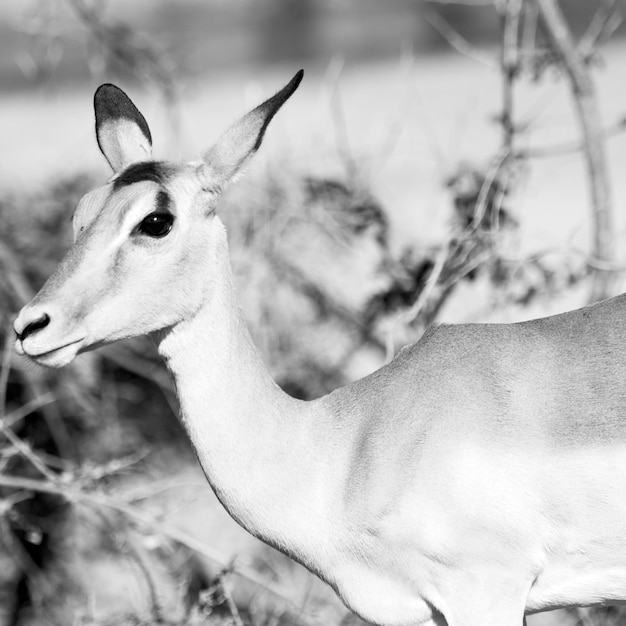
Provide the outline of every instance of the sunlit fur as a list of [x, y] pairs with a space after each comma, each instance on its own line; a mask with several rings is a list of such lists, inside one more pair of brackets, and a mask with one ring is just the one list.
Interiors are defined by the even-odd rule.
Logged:
[[[231, 172], [249, 157], [259, 126], [247, 121], [234, 132], [226, 133], [221, 142], [247, 135], [240, 150], [235, 142], [206, 153], [231, 162], [171, 166], [168, 178], [101, 187], [82, 199], [74, 217], [75, 244], [40, 293], [22, 311], [14, 327], [19, 334], [45, 311], [51, 323], [17, 343], [18, 349], [44, 365], [61, 366], [81, 350], [138, 334], [151, 333], [173, 376], [181, 404], [181, 418], [209, 481], [229, 513], [252, 533], [303, 563], [335, 588], [348, 606], [368, 621], [389, 626], [520, 626], [525, 611], [626, 600], [626, 398], [623, 389], [626, 366], [626, 300], [624, 296], [564, 315], [515, 325], [438, 326], [379, 371], [313, 402], [300, 402], [286, 395], [274, 384], [248, 334], [233, 286], [225, 230], [215, 212], [221, 172]], [[175, 220], [171, 233], [160, 240], [137, 236], [135, 228], [154, 208], [158, 192], [168, 193]]]

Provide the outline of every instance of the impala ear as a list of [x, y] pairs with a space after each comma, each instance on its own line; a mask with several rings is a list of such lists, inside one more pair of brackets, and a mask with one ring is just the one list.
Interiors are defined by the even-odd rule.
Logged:
[[101, 151], [114, 171], [119, 172], [135, 162], [150, 160], [151, 156], [152, 143], [150, 131], [146, 120], [125, 93], [117, 87], [111, 84], [103, 84], [95, 91], [94, 102], [97, 141]]
[[255, 153], [261, 145], [266, 129], [272, 119], [279, 109], [294, 92], [302, 80], [304, 70], [300, 70], [284, 88], [241, 118], [238, 122], [231, 126], [205, 154], [203, 158], [204, 163], [199, 169], [199, 175], [205, 188], [210, 189], [221, 189], [227, 182], [233, 178]]

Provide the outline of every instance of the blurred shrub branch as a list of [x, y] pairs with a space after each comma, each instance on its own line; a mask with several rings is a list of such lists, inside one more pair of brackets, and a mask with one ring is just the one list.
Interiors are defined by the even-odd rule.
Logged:
[[[612, 0], [603, 0], [586, 35], [577, 47], [557, 0], [535, 0], [545, 35], [560, 65], [564, 69], [569, 80], [573, 99], [583, 137], [583, 152], [587, 167], [594, 229], [592, 256], [609, 264], [615, 261], [614, 225], [608, 168], [606, 160], [603, 131], [595, 88], [586, 59], [594, 52], [596, 43], [608, 32], [607, 26], [621, 17], [617, 12], [617, 4]], [[614, 278], [612, 272], [595, 269], [590, 300], [597, 301], [612, 295]]]
[[[506, 159], [513, 168], [513, 161], [524, 162], [530, 159], [581, 152], [586, 162], [593, 230], [589, 267], [592, 272], [592, 285], [589, 301], [594, 302], [614, 294], [616, 273], [622, 268], [616, 264], [611, 194], [605, 146], [606, 139], [624, 131], [626, 125], [623, 119], [606, 128], [602, 125], [596, 91], [591, 74], [591, 66], [598, 53], [598, 46], [606, 42], [622, 21], [621, 8], [615, 0], [602, 0], [580, 41], [576, 43], [557, 0], [495, 0], [494, 5], [501, 17], [501, 33], [502, 112], [499, 118], [503, 132], [503, 149], [508, 153]], [[514, 125], [514, 82], [527, 70], [536, 81], [550, 65], [556, 67], [567, 77], [582, 136], [581, 142], [536, 149], [518, 149], [514, 147], [515, 138], [524, 132], [524, 127]], [[454, 48], [467, 56], [485, 62], [485, 53], [479, 52], [436, 11], [426, 13], [429, 21]], [[433, 4], [443, 4], [437, 0], [428, 0]], [[538, 32], [543, 38], [538, 42]]]

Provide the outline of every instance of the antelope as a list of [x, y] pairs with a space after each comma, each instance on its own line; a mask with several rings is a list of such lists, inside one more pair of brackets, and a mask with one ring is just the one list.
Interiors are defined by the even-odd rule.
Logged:
[[295, 400], [275, 385], [251, 339], [233, 286], [226, 233], [216, 211], [222, 189], [239, 173], [260, 146], [270, 120], [301, 83], [302, 70], [285, 87], [232, 125], [198, 162], [174, 163], [151, 159], [152, 140], [146, 120], [123, 91], [108, 83], [98, 88], [94, 98], [97, 141], [115, 176], [81, 200], [73, 218], [74, 244], [35, 298], [21, 310], [14, 325], [17, 352], [46, 367], [62, 367], [86, 350], [128, 337], [150, 334], [173, 377], [181, 408], [181, 419], [209, 483], [230, 515], [252, 534], [303, 564], [334, 588], [347, 607], [368, 622], [385, 626], [517, 626], [532, 612], [577, 605], [600, 605], [626, 601], [626, 346], [626, 296], [560, 315], [516, 324], [439, 325], [375, 373], [313, 401]]

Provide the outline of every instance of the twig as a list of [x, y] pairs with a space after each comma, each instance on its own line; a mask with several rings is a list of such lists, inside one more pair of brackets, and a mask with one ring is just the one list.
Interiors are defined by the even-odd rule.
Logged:
[[151, 482], [149, 486], [134, 487], [131, 489], [126, 488], [123, 495], [119, 497], [126, 502], [131, 503], [135, 503], [152, 498], [167, 491], [176, 490], [180, 492], [183, 489], [192, 489], [196, 490], [204, 488], [209, 489], [207, 481], [199, 482], [195, 482], [191, 481], [187, 482], [183, 482], [179, 479], [172, 479], [170, 480], [162, 480], [158, 482]]
[[[570, 31], [560, 8], [555, 0], [534, 0], [538, 8], [547, 39], [560, 60], [569, 78], [573, 97], [584, 139], [584, 153], [587, 166], [594, 223], [593, 244], [593, 255], [609, 263], [613, 262], [615, 253], [613, 237], [613, 218], [611, 206], [609, 175], [607, 166], [598, 105], [593, 82], [582, 58], [574, 42]], [[595, 271], [590, 300], [595, 301], [607, 297], [612, 292], [613, 275], [609, 272]]]
[[588, 253], [575, 247], [568, 246], [566, 247], [551, 247], [533, 253], [527, 256], [518, 258], [514, 257], [502, 257], [502, 260], [511, 263], [518, 263], [522, 265], [525, 263], [540, 259], [547, 256], [559, 254], [566, 255], [574, 255], [581, 258], [586, 266], [591, 269], [617, 273], [622, 273], [626, 272], [626, 265], [614, 263], [610, 264], [603, 260], [589, 255]]
[[526, 59], [534, 58], [536, 55], [536, 33], [538, 17], [538, 11], [535, 4], [526, 2], [524, 5], [524, 17], [521, 41], [522, 57]]
[[84, 464], [78, 468], [79, 469], [68, 476], [63, 476], [63, 480], [76, 481], [80, 483], [97, 483], [103, 479], [122, 472], [132, 467], [144, 459], [148, 454], [147, 449], [141, 449], [136, 452], [127, 456], [115, 459], [104, 464], [95, 466]]
[[[64, 421], [64, 418], [57, 403], [41, 403], [41, 411], [51, 437], [59, 453], [64, 458], [69, 459], [77, 457], [77, 452]], [[46, 396], [50, 392], [47, 384], [45, 380], [41, 381], [31, 377], [28, 382], [28, 387], [34, 398]], [[78, 401], [82, 394], [77, 382], [67, 376], [64, 381], [64, 387], [74, 393], [74, 398]], [[82, 407], [86, 406], [87, 402], [82, 402]]]
[[586, 59], [590, 57], [595, 47], [608, 39], [620, 25], [623, 19], [615, 0], [604, 0], [601, 5], [595, 13], [585, 33], [581, 39], [578, 46], [578, 51], [582, 58]]
[[52, 472], [38, 455], [32, 448], [32, 447], [13, 433], [12, 429], [4, 424], [3, 420], [0, 420], [0, 430], [18, 452], [26, 459], [44, 476], [50, 481], [56, 482], [57, 476]]
[[503, 78], [502, 86], [503, 92], [503, 108], [501, 121], [504, 133], [503, 140], [503, 149], [508, 158], [514, 153], [513, 146], [515, 134], [515, 126], [513, 120], [514, 90], [514, 82], [519, 72], [519, 48], [518, 44], [519, 28], [519, 21], [521, 9], [521, 0], [506, 0], [502, 20], [502, 37], [501, 70]]
[[156, 582], [146, 557], [144, 548], [133, 541], [129, 534], [123, 533], [120, 528], [120, 523], [118, 519], [121, 515], [115, 511], [108, 511], [97, 509], [95, 513], [107, 530], [108, 536], [117, 551], [135, 565], [144, 579], [149, 596], [151, 621], [152, 625], [164, 623], [162, 606], [158, 595]]
[[499, 173], [508, 160], [510, 155], [506, 148], [500, 151], [493, 160], [484, 178], [475, 206], [473, 220], [471, 227], [464, 235], [464, 239], [469, 239], [481, 225], [487, 208], [487, 202], [489, 197], [489, 193]]
[[387, 336], [386, 349], [386, 362], [389, 362], [395, 355], [395, 348], [393, 340], [393, 328], [402, 322], [406, 325], [410, 325], [415, 320], [426, 304], [439, 279], [448, 259], [451, 242], [447, 240], [440, 250], [428, 278], [415, 303], [407, 310], [397, 314], [391, 322]]
[[220, 574], [220, 582], [223, 595], [231, 615], [234, 626], [244, 626], [243, 622], [229, 587], [228, 575], [232, 573], [232, 569], [228, 569]]
[[390, 157], [396, 148], [405, 129], [409, 115], [409, 109], [415, 106], [414, 100], [411, 96], [411, 88], [410, 73], [414, 65], [415, 57], [412, 53], [402, 58], [402, 93], [396, 98], [398, 102], [394, 116], [389, 121], [387, 125], [387, 131], [376, 151], [376, 157], [370, 165], [370, 180], [382, 172]]
[[[529, 148], [516, 151], [515, 157], [523, 159], [537, 159], [564, 156], [579, 152], [584, 151], [586, 147], [584, 141], [579, 142], [572, 142], [536, 148]], [[626, 118], [622, 118], [616, 123], [607, 127], [601, 131], [601, 136], [604, 140], [613, 138], [626, 130]]]
[[336, 57], [332, 61], [328, 71], [330, 82], [329, 100], [336, 147], [339, 155], [346, 168], [347, 174], [350, 181], [355, 181], [358, 175], [359, 170], [350, 143], [345, 111], [341, 97], [339, 86], [339, 80], [344, 62], [343, 58]]
[[135, 564], [143, 576], [147, 587], [150, 600], [150, 612], [153, 625], [163, 623], [163, 608], [161, 604], [157, 590], [157, 586], [148, 563], [143, 549], [124, 538], [120, 546], [125, 549], [126, 554]]
[[457, 51], [471, 59], [491, 68], [495, 68], [496, 64], [487, 54], [481, 51], [474, 46], [457, 31], [452, 26], [440, 13], [429, 9], [424, 10], [424, 17], [433, 28]]
[[491, 257], [491, 251], [486, 251], [481, 254], [477, 255], [473, 260], [463, 264], [459, 271], [452, 275], [439, 285], [443, 291], [444, 290], [450, 289], [453, 285], [460, 281], [463, 277], [470, 273], [477, 268]]
[[427, 302], [429, 297], [436, 285], [442, 272], [449, 254], [450, 242], [446, 241], [437, 256], [435, 263], [424, 287], [421, 291], [418, 298], [408, 311], [405, 312], [401, 315], [406, 323], [410, 323], [416, 318]]
[[491, 241], [495, 241], [495, 236], [500, 230], [500, 220], [503, 208], [505, 198], [509, 189], [509, 183], [512, 173], [510, 167], [500, 176], [500, 184], [496, 191], [496, 195], [492, 202], [492, 209], [489, 229], [488, 234], [493, 236]]
[[43, 407], [55, 402], [57, 398], [52, 392], [48, 392], [40, 396], [38, 396], [27, 402], [21, 406], [5, 415], [3, 421], [5, 426], [12, 427], [18, 422]]
[[0, 516], [0, 546], [4, 547], [5, 552], [9, 554], [23, 574], [28, 585], [28, 589], [35, 604], [40, 607], [43, 603], [44, 593], [41, 587], [45, 579], [41, 575], [41, 570], [37, 564], [16, 538], [13, 533], [7, 518], [4, 516]]
[[[34, 295], [32, 288], [26, 279], [22, 271], [22, 265], [12, 250], [6, 245], [0, 245], [0, 265], [3, 269], [4, 276], [17, 301], [25, 303], [29, 301]], [[9, 328], [8, 336], [12, 336], [12, 328]]]

